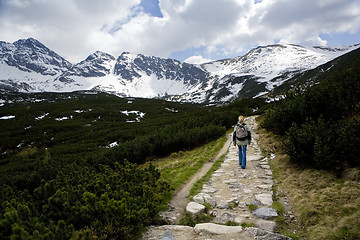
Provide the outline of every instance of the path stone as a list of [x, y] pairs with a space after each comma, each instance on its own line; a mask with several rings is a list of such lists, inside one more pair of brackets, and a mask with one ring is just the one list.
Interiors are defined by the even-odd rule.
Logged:
[[211, 223], [203, 223], [195, 225], [194, 229], [197, 234], [204, 233], [222, 235], [220, 234], [239, 233], [243, 231], [243, 228], [240, 226], [228, 226]]
[[193, 197], [193, 201], [198, 203], [201, 204], [207, 203], [211, 205], [211, 207], [215, 207], [216, 205], [216, 200], [208, 194], [204, 193], [200, 193], [198, 194]]
[[158, 239], [161, 240], [174, 240], [174, 237], [171, 231], [169, 230], [165, 230], [165, 231], [162, 237]]
[[261, 194], [255, 195], [255, 199], [261, 202], [262, 204], [270, 206], [273, 204], [272, 195], [273, 194], [263, 193]]
[[199, 214], [204, 213], [205, 209], [205, 206], [201, 204], [194, 202], [189, 202], [186, 207], [186, 212], [190, 213], [193, 217], [197, 216]]
[[203, 187], [202, 192], [205, 193], [214, 193], [218, 190], [217, 189], [213, 187], [206, 184], [203, 184]]
[[254, 215], [260, 218], [264, 219], [268, 219], [272, 217], [277, 217], [278, 215], [275, 209], [271, 208], [261, 207], [263, 208], [259, 208], [252, 212]]
[[219, 223], [224, 224], [229, 221], [235, 221], [235, 215], [231, 214], [227, 212], [225, 212], [219, 216], [217, 216], [214, 220], [215, 223]]
[[277, 226], [277, 224], [273, 221], [271, 221], [259, 219], [255, 224], [255, 226], [259, 228], [270, 232], [274, 232]]
[[246, 228], [245, 231], [249, 237], [250, 236], [251, 236], [258, 240], [291, 240], [291, 238], [278, 234], [274, 233], [264, 230], [258, 228], [254, 228], [250, 227], [252, 228]]

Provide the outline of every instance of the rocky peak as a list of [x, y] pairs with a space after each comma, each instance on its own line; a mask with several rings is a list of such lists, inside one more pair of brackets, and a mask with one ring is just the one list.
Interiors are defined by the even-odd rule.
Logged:
[[106, 61], [115, 60], [115, 59], [116, 58], [111, 55], [100, 51], [96, 51], [96, 52], [88, 56], [85, 60], [85, 61], [100, 60]]
[[113, 66], [113, 62], [115, 62], [115, 57], [109, 54], [99, 51], [94, 52], [96, 53], [91, 54], [83, 61], [82, 61], [74, 66], [67, 74], [66, 72], [66, 76], [72, 75], [86, 77], [101, 77], [106, 76], [106, 75], [111, 73]]
[[35, 39], [31, 38], [26, 39], [21, 39], [13, 43], [6, 43], [2, 42], [0, 51], [2, 60], [10, 66], [16, 67], [23, 71], [30, 72], [36, 72], [40, 73], [44, 75], [55, 75], [60, 73], [65, 70], [69, 69], [71, 67], [71, 63], [70, 63], [60, 56]]

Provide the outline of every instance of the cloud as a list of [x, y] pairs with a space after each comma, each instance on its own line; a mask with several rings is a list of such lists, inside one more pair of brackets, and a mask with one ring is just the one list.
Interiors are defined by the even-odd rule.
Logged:
[[200, 57], [188, 58], [192, 55], [183, 56], [192, 50], [197, 50], [194, 55], [209, 59], [217, 59], [236, 56], [243, 53], [251, 47], [276, 43], [289, 43], [315, 45], [326, 45], [328, 40], [323, 37], [339, 33], [358, 34], [360, 27], [360, 4], [358, 0], [261, 0], [148, 0], [159, 6], [156, 14], [152, 14], [151, 9], [138, 0], [0, 0], [0, 39], [11, 42], [21, 38], [34, 37], [56, 52], [73, 62], [83, 60], [88, 55], [97, 50], [109, 53], [116, 57], [124, 51], [164, 57], [176, 57], [182, 54], [182, 59], [189, 61], [201, 60]]
[[199, 55], [195, 56], [192, 56], [186, 59], [184, 62], [192, 64], [198, 64], [207, 63], [213, 61], [213, 60], [205, 58]]
[[134, 10], [141, 0], [105, 0], [101, 1], [93, 0], [49, 0], [2, 0], [0, 14], [0, 38], [9, 41], [15, 41], [20, 38], [34, 37], [61, 55], [76, 61], [80, 60], [98, 49], [97, 47], [102, 45], [101, 41], [95, 41], [91, 38], [101, 32], [105, 38], [109, 32], [121, 22], [126, 22], [135, 10]]

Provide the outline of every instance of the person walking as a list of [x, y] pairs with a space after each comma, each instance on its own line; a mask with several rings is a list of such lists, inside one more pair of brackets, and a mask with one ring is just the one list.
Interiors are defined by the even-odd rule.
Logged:
[[244, 117], [243, 116], [239, 116], [238, 118], [238, 122], [234, 128], [233, 135], [233, 142], [234, 146], [238, 145], [239, 153], [239, 164], [243, 170], [246, 168], [246, 155], [247, 145], [251, 145], [251, 133], [250, 129], [244, 121]]

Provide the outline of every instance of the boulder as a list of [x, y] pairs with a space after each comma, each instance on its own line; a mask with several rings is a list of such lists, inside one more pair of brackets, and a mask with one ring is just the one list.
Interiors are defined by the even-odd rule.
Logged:
[[190, 213], [193, 217], [197, 216], [199, 214], [204, 213], [205, 209], [205, 206], [201, 204], [194, 202], [189, 202], [186, 207], [186, 212]]

